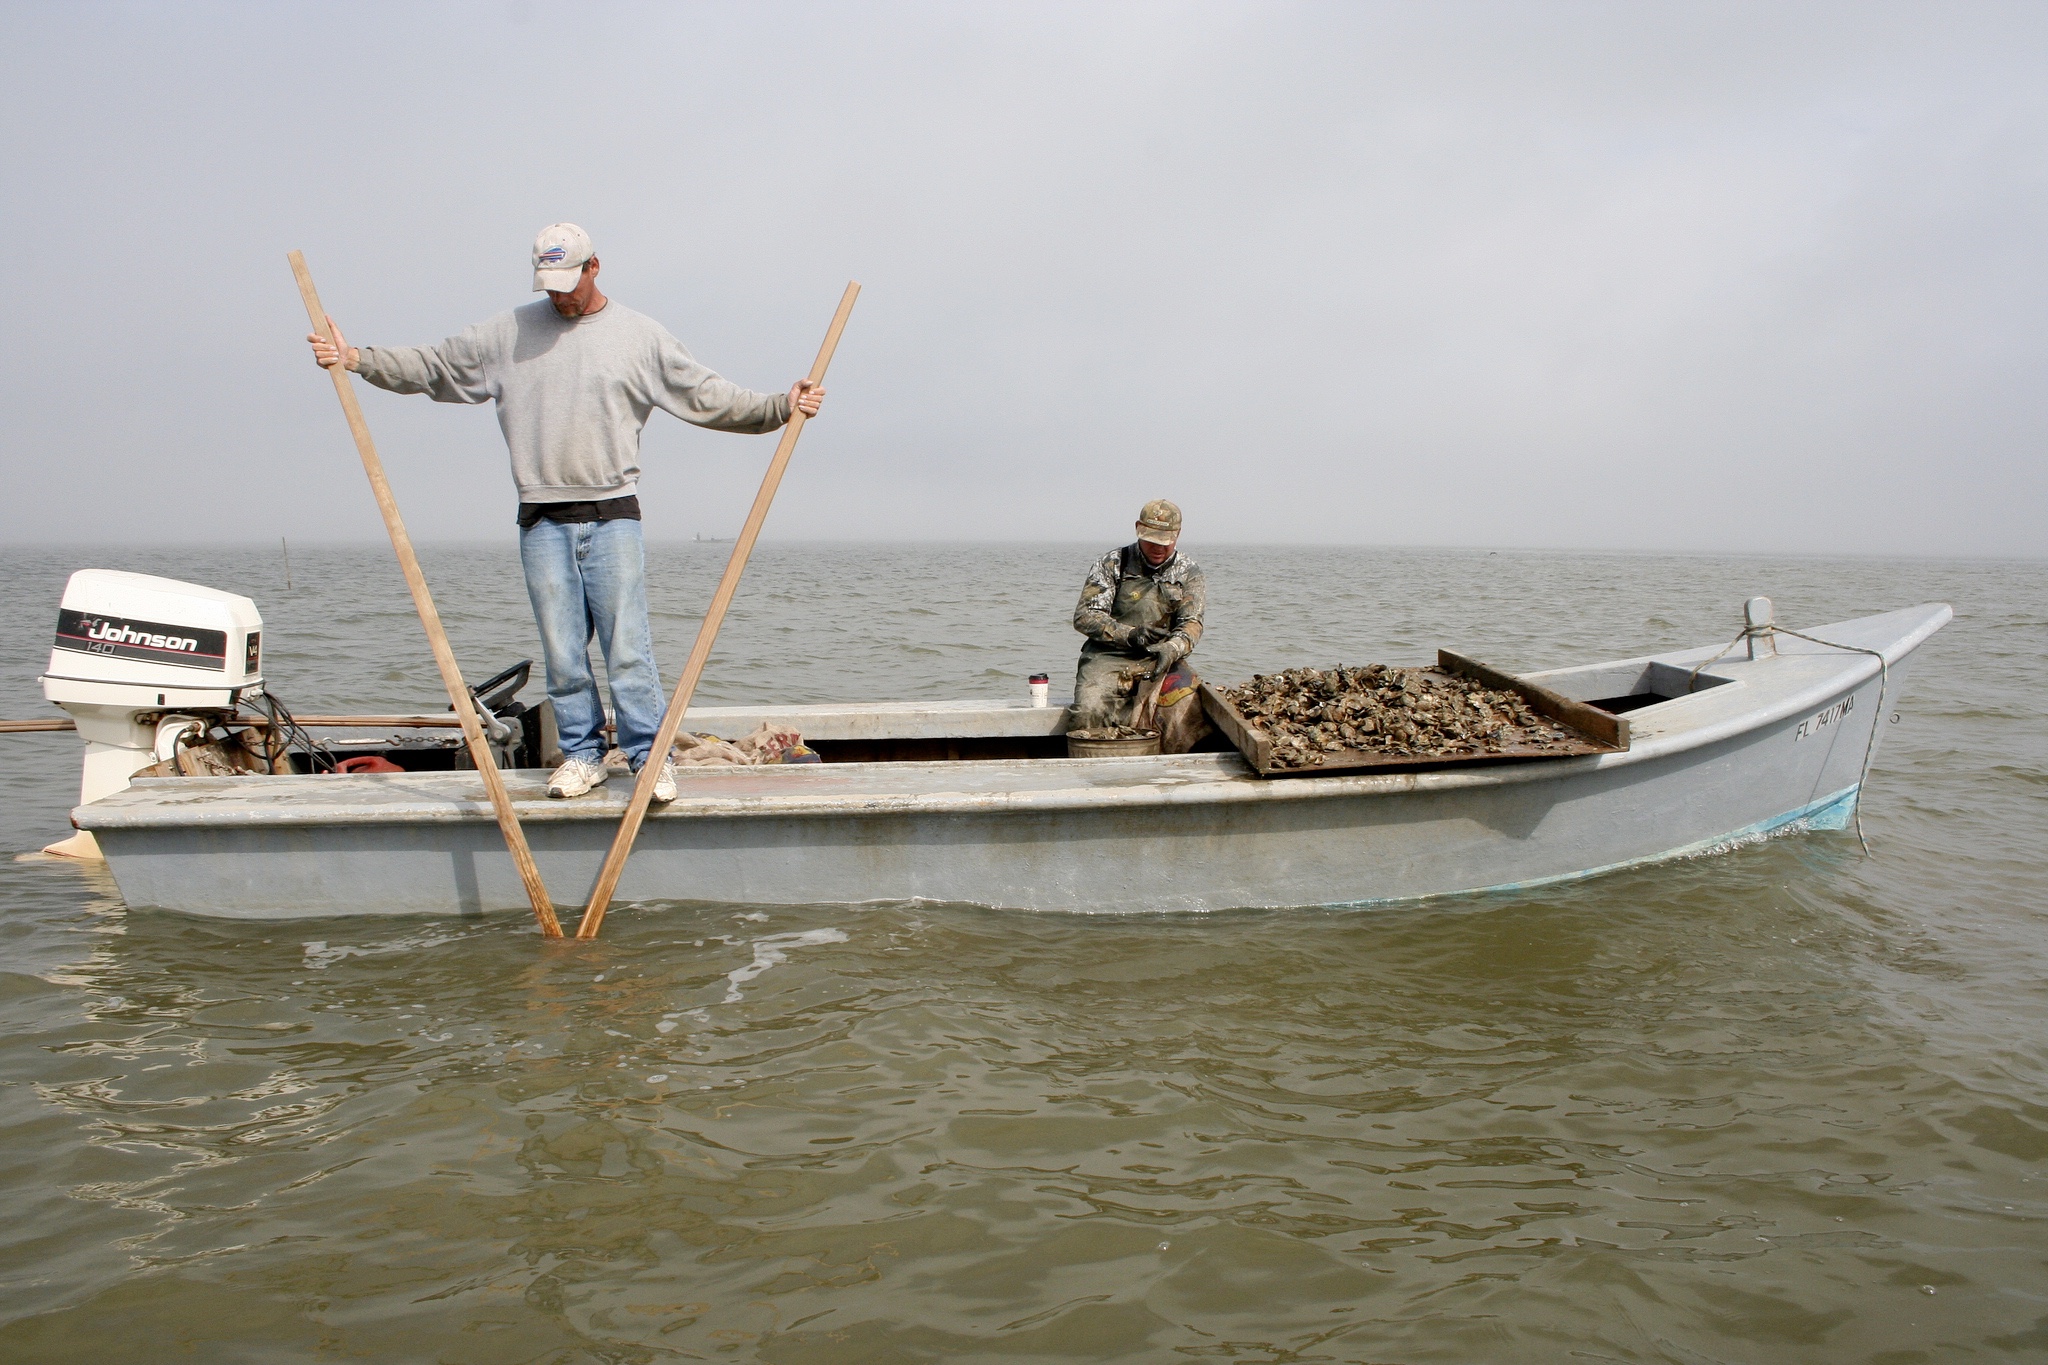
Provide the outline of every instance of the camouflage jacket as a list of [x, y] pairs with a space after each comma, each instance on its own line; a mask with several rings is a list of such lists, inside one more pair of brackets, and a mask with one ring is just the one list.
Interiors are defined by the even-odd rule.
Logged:
[[1083, 653], [1119, 652], [1134, 658], [1145, 657], [1146, 649], [1130, 644], [1133, 632], [1166, 622], [1191, 652], [1201, 637], [1206, 603], [1205, 575], [1190, 557], [1177, 551], [1156, 570], [1146, 562], [1137, 542], [1105, 553], [1089, 570], [1073, 619], [1074, 628], [1088, 638]]

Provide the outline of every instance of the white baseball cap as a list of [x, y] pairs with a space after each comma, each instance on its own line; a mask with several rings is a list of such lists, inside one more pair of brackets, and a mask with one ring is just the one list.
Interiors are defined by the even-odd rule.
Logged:
[[577, 287], [583, 266], [594, 254], [594, 247], [588, 234], [576, 224], [558, 223], [544, 228], [536, 237], [533, 249], [534, 291], [570, 292]]

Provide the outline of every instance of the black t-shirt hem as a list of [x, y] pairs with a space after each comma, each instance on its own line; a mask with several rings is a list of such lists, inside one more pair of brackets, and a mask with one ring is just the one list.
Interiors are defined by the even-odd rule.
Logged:
[[575, 524], [625, 519], [642, 520], [637, 495], [625, 495], [620, 497], [602, 500], [537, 503], [520, 503], [518, 513], [518, 524], [521, 529], [531, 528], [543, 519], [559, 523]]

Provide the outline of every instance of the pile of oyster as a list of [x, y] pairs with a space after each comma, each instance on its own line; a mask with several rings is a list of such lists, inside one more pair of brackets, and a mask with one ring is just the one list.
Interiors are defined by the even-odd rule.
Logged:
[[1515, 692], [1490, 689], [1475, 680], [1434, 668], [1408, 668], [1376, 665], [1322, 670], [1304, 667], [1252, 678], [1250, 682], [1222, 690], [1233, 707], [1271, 740], [1273, 767], [1297, 769], [1322, 766], [1330, 755], [1347, 752], [1426, 759], [1565, 748], [1577, 736], [1536, 712]]
[[1113, 724], [1105, 726], [1068, 731], [1069, 737], [1090, 741], [1130, 739], [1149, 739], [1158, 737], [1158, 730], [1145, 729], [1123, 724]]

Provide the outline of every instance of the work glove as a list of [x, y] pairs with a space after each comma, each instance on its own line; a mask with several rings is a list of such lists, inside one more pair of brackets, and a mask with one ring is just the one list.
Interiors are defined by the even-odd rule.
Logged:
[[1172, 626], [1162, 623], [1151, 626], [1132, 629], [1129, 641], [1130, 648], [1149, 651], [1172, 634]]
[[1112, 623], [1111, 640], [1114, 645], [1123, 649], [1142, 652], [1148, 650], [1158, 637], [1151, 635], [1152, 628], [1126, 625], [1119, 623]]
[[1185, 638], [1178, 635], [1173, 635], [1150, 646], [1150, 652], [1156, 660], [1156, 673], [1162, 675], [1169, 671], [1189, 654], [1190, 648]]

